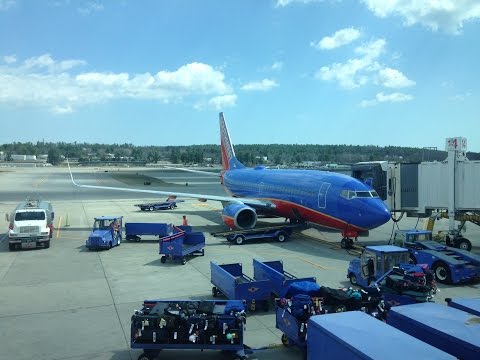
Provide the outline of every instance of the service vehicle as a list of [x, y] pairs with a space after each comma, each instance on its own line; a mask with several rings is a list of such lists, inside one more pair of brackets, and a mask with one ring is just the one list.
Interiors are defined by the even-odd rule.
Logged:
[[53, 234], [53, 225], [54, 215], [53, 208], [50, 202], [37, 199], [29, 199], [20, 203], [10, 215], [6, 213], [6, 219], [9, 223], [8, 235], [9, 241], [9, 250], [12, 251], [18, 249], [30, 249], [40, 247], [49, 248], [51, 239]]
[[184, 200], [171, 200], [167, 199], [166, 201], [162, 202], [154, 202], [148, 203], [136, 204], [133, 206], [139, 207], [141, 211], [150, 211], [150, 212], [154, 211], [170, 209], [171, 210], [177, 208], [177, 203], [182, 202], [184, 202]]
[[433, 270], [437, 281], [442, 283], [449, 284], [473, 281], [480, 278], [480, 256], [468, 251], [440, 244], [432, 240], [432, 232], [427, 230], [397, 230], [393, 240], [393, 244], [407, 249], [410, 253], [410, 261], [416, 264], [427, 264], [429, 268]]
[[86, 248], [90, 250], [97, 249], [110, 249], [115, 246], [119, 246], [122, 240], [122, 226], [123, 216], [99, 216], [101, 217], [96, 217], [93, 226], [92, 231], [86, 242]]
[[292, 234], [294, 230], [302, 229], [306, 228], [306, 224], [301, 223], [299, 224], [279, 225], [273, 226], [260, 227], [244, 230], [232, 230], [228, 231], [211, 233], [212, 236], [217, 237], [225, 237], [227, 241], [235, 243], [236, 245], [240, 245], [247, 241], [264, 239], [269, 240], [275, 240], [279, 242], [285, 242]]

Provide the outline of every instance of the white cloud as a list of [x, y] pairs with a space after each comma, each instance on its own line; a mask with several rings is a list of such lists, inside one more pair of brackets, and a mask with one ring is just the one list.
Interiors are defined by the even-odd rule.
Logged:
[[407, 78], [401, 71], [387, 67], [379, 70], [379, 80], [382, 85], [389, 88], [400, 88], [413, 86], [417, 83]]
[[281, 71], [283, 67], [283, 62], [279, 61], [277, 61], [273, 63], [271, 67], [271, 70], [277, 71]]
[[16, 1], [14, 0], [0, 0], [0, 11], [7, 10], [12, 7], [16, 4]]
[[192, 63], [184, 65], [173, 71], [162, 70], [154, 74], [147, 73], [139, 74], [100, 72], [74, 72], [76, 66], [87, 64], [81, 60], [68, 60], [58, 61], [46, 54], [38, 57], [30, 58], [17, 65], [13, 63], [5, 65], [0, 65], [0, 103], [8, 103], [18, 105], [30, 105], [46, 107], [57, 113], [68, 113], [83, 105], [124, 98], [157, 100], [166, 103], [174, 101], [180, 101], [187, 97], [198, 99], [215, 96], [220, 98], [211, 101], [215, 104], [231, 104], [236, 98], [231, 88], [225, 81], [225, 75], [207, 64], [199, 63]]
[[341, 46], [346, 45], [354, 41], [360, 37], [360, 31], [351, 27], [343, 29], [337, 31], [331, 36], [327, 36], [323, 38], [317, 43], [311, 42], [310, 45], [315, 48], [321, 50], [319, 49], [328, 50], [333, 49]]
[[434, 31], [442, 29], [447, 32], [457, 34], [461, 32], [465, 22], [480, 19], [480, 4], [478, 0], [432, 0], [428, 1], [422, 0], [361, 0], [376, 16], [383, 18], [394, 15], [399, 16], [403, 19], [405, 25], [410, 26], [418, 23], [429, 28]]
[[359, 104], [363, 107], [366, 107], [378, 105], [380, 103], [388, 102], [392, 103], [396, 103], [409, 101], [413, 99], [413, 96], [408, 94], [400, 93], [396, 92], [396, 93], [385, 94], [382, 92], [376, 94], [375, 98], [370, 100], [364, 100]]
[[466, 93], [462, 93], [456, 94], [450, 97], [449, 98], [450, 101], [460, 102], [464, 101], [472, 95], [472, 93], [468, 92], [464, 92]]
[[230, 94], [228, 95], [223, 95], [214, 97], [210, 99], [208, 103], [210, 107], [212, 107], [216, 109], [217, 110], [221, 110], [227, 107], [232, 107], [236, 105], [237, 96], [234, 94]]
[[305, 4], [323, 1], [321, 0], [277, 0], [275, 7], [285, 7], [292, 4], [299, 3]]
[[80, 14], [83, 15], [88, 15], [92, 14], [96, 12], [99, 12], [104, 10], [104, 5], [96, 1], [90, 1], [85, 4], [77, 9]]
[[267, 79], [263, 79], [263, 80], [256, 82], [250, 82], [242, 86], [241, 89], [247, 91], [267, 91], [272, 89], [273, 88], [278, 86], [278, 84], [275, 80]]
[[17, 61], [16, 56], [12, 55], [8, 55], [3, 57], [3, 61], [7, 64], [12, 64], [16, 62]]
[[360, 46], [355, 49], [355, 53], [362, 57], [349, 59], [346, 63], [335, 63], [329, 66], [324, 66], [314, 75], [318, 79], [328, 81], [335, 80], [339, 82], [340, 86], [346, 89], [352, 89], [358, 87], [367, 83], [372, 72], [380, 69], [381, 67], [377, 60], [383, 52], [386, 44], [385, 39], [376, 39]]

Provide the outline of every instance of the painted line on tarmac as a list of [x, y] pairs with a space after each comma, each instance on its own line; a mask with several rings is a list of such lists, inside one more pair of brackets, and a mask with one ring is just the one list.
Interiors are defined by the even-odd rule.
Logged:
[[62, 222], [62, 216], [60, 216], [57, 226], [56, 240], [57, 239], [59, 238], [61, 224]]
[[304, 258], [300, 257], [297, 256], [297, 258], [314, 266], [322, 269], [329, 270], [333, 268], [330, 267], [326, 267], [315, 263], [308, 260]]

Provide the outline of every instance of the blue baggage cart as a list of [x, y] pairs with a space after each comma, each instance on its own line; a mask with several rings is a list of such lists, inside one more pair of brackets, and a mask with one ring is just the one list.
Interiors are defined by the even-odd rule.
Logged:
[[449, 298], [445, 299], [448, 304], [448, 306], [473, 314], [477, 316], [480, 316], [480, 297], [475, 297], [477, 298], [461, 298], [451, 299]]
[[393, 360], [418, 359], [427, 360], [455, 360], [453, 356], [394, 328], [362, 312], [352, 311], [311, 317], [308, 322], [307, 341], [307, 360], [314, 360], [320, 359], [357, 360], [386, 359]]
[[276, 328], [282, 331], [282, 335], [281, 340], [283, 345], [288, 346], [298, 346], [305, 354], [307, 345], [307, 320], [303, 321], [299, 320], [288, 311], [286, 306], [280, 305], [280, 300], [276, 300], [275, 310], [276, 314], [276, 323], [275, 321]]
[[280, 295], [290, 284], [301, 281], [316, 282], [316, 277], [298, 278], [290, 273], [284, 270], [283, 263], [282, 261], [269, 261], [263, 262], [253, 259], [254, 277], [255, 280], [270, 280], [272, 285], [272, 291], [276, 296], [280, 296]]
[[168, 349], [191, 350], [219, 350], [231, 354], [234, 359], [239, 360], [246, 358], [244, 342], [244, 333], [246, 321], [245, 310], [245, 305], [242, 301], [224, 300], [145, 300], [141, 310], [136, 310], [131, 319], [131, 330], [130, 345], [132, 349], [142, 349], [143, 353], [139, 356], [137, 360], [152, 360], [158, 357], [161, 350]]
[[173, 226], [173, 235], [165, 236], [159, 240], [159, 253], [163, 255], [160, 260], [164, 264], [168, 258], [179, 261], [184, 265], [186, 264], [186, 257], [199, 255], [204, 257], [205, 237], [202, 232], [192, 232], [190, 226], [178, 226], [180, 227]]
[[142, 236], [154, 236], [157, 238], [161, 238], [174, 233], [174, 229], [172, 224], [168, 223], [125, 223], [126, 240], [131, 241], [140, 241], [142, 238]]
[[434, 303], [420, 303], [416, 304], [393, 307], [389, 311], [387, 319], [387, 323], [406, 333], [410, 334], [414, 337], [463, 360], [477, 360], [480, 353], [480, 324], [479, 317], [469, 313], [450, 307]]
[[242, 267], [242, 263], [224, 264], [218, 265], [211, 261], [211, 282], [214, 286], [212, 288], [212, 294], [214, 298], [221, 294], [225, 295], [228, 299], [245, 300], [250, 310], [255, 310], [258, 304], [262, 304], [262, 308], [267, 312], [269, 308], [270, 295], [272, 291], [271, 280], [254, 280], [243, 273]]

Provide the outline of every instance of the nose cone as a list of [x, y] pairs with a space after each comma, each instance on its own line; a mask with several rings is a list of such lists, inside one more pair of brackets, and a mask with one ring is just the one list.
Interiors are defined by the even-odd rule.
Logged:
[[368, 228], [373, 229], [382, 225], [386, 223], [391, 219], [391, 215], [389, 210], [382, 200], [378, 199], [375, 203], [370, 204], [369, 211], [369, 224]]

